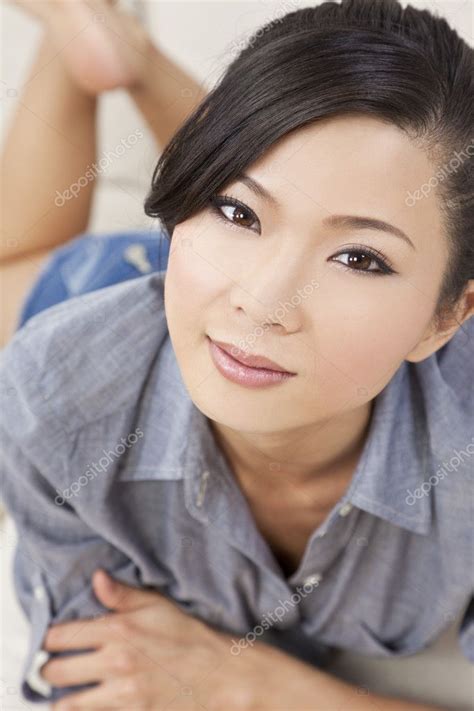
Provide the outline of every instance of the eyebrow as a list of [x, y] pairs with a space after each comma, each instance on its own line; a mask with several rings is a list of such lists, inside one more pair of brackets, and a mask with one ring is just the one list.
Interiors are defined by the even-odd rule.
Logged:
[[[411, 239], [399, 228], [385, 221], [371, 217], [348, 215], [331, 215], [323, 220], [323, 225], [329, 227], [337, 228], [342, 227], [357, 229], [368, 229], [385, 232], [401, 238], [416, 250], [415, 246]], [[243, 173], [236, 177], [236, 182], [240, 182], [245, 185], [256, 195], [275, 207], [280, 206], [275, 197], [260, 183], [246, 174]]]

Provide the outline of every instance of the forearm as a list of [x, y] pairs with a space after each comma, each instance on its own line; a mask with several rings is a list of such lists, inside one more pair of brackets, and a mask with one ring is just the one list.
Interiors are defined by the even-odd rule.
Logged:
[[[408, 701], [401, 698], [394, 698], [374, 693], [364, 685], [359, 686], [348, 683], [273, 646], [260, 642], [255, 645], [252, 650], [246, 650], [241, 656], [251, 655], [246, 664], [253, 668], [266, 667], [270, 670], [268, 674], [262, 674], [257, 684], [252, 685], [256, 692], [250, 695], [251, 701], [248, 708], [265, 710], [273, 708], [284, 699], [288, 706], [300, 711], [312, 709], [350, 709], [350, 711], [421, 711], [442, 711], [442, 707]], [[228, 691], [232, 699], [232, 690]], [[264, 665], [259, 663], [265, 659]]]
[[317, 700], [317, 704], [321, 704], [321, 708], [347, 708], [353, 711], [393, 711], [442, 711], [441, 707], [412, 702], [398, 698], [388, 697], [373, 693], [364, 685], [358, 686], [347, 683], [327, 673], [316, 670], [314, 674], [314, 689], [312, 694], [308, 694], [308, 707]]
[[65, 190], [85, 173], [87, 166], [94, 161], [96, 148], [95, 125], [96, 98], [82, 92], [71, 80], [56, 49], [45, 34], [39, 48], [3, 143], [1, 167], [2, 218], [1, 223], [0, 262], [53, 247], [63, 243], [87, 228], [93, 191], [93, 180], [83, 187], [75, 199], [65, 201], [61, 207], [54, 203], [58, 193]]
[[189, 74], [160, 49], [154, 45], [150, 40], [146, 48], [147, 69], [144, 73], [143, 80], [137, 85], [127, 89], [130, 96], [142, 113], [160, 149], [164, 148], [174, 134], [187, 117], [206, 95], [207, 91]]
[[[233, 710], [270, 711], [277, 709], [333, 711], [443, 711], [437, 707], [376, 695], [366, 688], [351, 685], [263, 641], [259, 641], [235, 654], [235, 639], [226, 633], [181, 610], [172, 600], [153, 590], [146, 590], [125, 584], [96, 570], [92, 580], [95, 598], [112, 613], [89, 620], [80, 619], [58, 625], [49, 630], [43, 647], [47, 652], [87, 649], [89, 653], [47, 664], [42, 673], [44, 679], [54, 685], [63, 686], [72, 683], [100, 682], [95, 688], [69, 697], [64, 705], [54, 705], [54, 711], [59, 711], [69, 704], [79, 711], [88, 711], [92, 708], [160, 708], [176, 695], [175, 680], [179, 679], [189, 687], [193, 697], [192, 708], [205, 708], [211, 711]], [[110, 664], [111, 655], [130, 661], [114, 670]], [[153, 663], [157, 660], [174, 659], [173, 675], [161, 663]], [[115, 682], [127, 681], [132, 696], [124, 695], [124, 688]], [[141, 654], [130, 656], [130, 644]], [[104, 653], [97, 655], [97, 647]]]

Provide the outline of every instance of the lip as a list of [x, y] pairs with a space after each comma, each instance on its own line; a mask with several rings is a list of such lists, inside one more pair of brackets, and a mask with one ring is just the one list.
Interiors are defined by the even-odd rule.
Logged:
[[225, 378], [234, 383], [251, 388], [260, 388], [275, 385], [293, 377], [297, 374], [286, 371], [269, 369], [261, 367], [253, 367], [239, 361], [206, 335], [207, 340], [211, 357], [217, 369]]
[[229, 355], [235, 360], [249, 367], [268, 370], [290, 374], [294, 374], [284, 368], [275, 362], [262, 356], [254, 355], [249, 355], [234, 345], [210, 339], [210, 340]]

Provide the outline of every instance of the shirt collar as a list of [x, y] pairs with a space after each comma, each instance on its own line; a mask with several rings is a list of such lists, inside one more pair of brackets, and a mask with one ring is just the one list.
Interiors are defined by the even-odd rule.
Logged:
[[376, 398], [372, 427], [348, 493], [354, 504], [397, 525], [417, 533], [426, 534], [430, 531], [437, 486], [458, 459], [468, 456], [466, 448], [472, 440], [474, 416], [474, 368], [470, 353], [474, 336], [474, 317], [463, 324], [450, 341], [429, 357], [417, 363], [404, 361], [393, 377]]
[[[424, 494], [421, 486], [438, 470], [443, 459], [453, 454], [457, 442], [461, 448], [469, 442], [467, 422], [472, 422], [472, 389], [466, 367], [468, 337], [464, 332], [454, 336], [448, 344], [427, 359], [418, 363], [404, 361], [384, 389], [376, 396], [366, 441], [351, 481], [343, 498], [358, 507], [393, 524], [419, 534], [428, 534], [432, 521], [432, 496]], [[128, 462], [124, 478], [186, 479], [186, 497], [195, 514], [206, 516], [206, 505], [196, 508], [194, 502], [200, 498], [206, 499], [207, 478], [219, 463], [220, 473], [228, 471], [225, 459], [218, 451], [205, 415], [194, 405], [184, 384], [171, 342], [168, 336], [160, 352], [159, 367], [155, 370], [141, 409], [140, 426], [147, 435], [142, 448], [131, 448], [135, 462]], [[220, 495], [226, 497], [236, 493], [228, 475], [220, 481]], [[223, 502], [226, 511], [230, 511], [228, 502]]]
[[432, 518], [431, 497], [425, 496], [417, 497], [413, 495], [430, 474], [431, 468], [427, 424], [417, 389], [411, 387], [412, 375], [409, 364], [405, 361], [382, 391], [375, 398], [373, 412], [365, 445], [344, 498], [360, 508], [393, 524], [419, 534], [429, 533]]
[[456, 460], [468, 455], [466, 448], [471, 443], [474, 418], [474, 363], [470, 353], [474, 336], [474, 317], [460, 327], [451, 340], [429, 357], [419, 362], [403, 361], [393, 377], [375, 399], [373, 418], [366, 443], [348, 491], [348, 497], [357, 506], [408, 530], [424, 535], [430, 531], [437, 485]]

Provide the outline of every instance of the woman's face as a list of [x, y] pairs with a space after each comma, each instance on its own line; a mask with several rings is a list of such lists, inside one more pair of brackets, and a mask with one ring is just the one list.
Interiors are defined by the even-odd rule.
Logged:
[[[448, 255], [437, 197], [433, 190], [420, 200], [409, 199], [437, 170], [401, 130], [374, 118], [354, 115], [327, 120], [296, 131], [280, 140], [245, 172], [274, 197], [271, 203], [237, 180], [227, 185], [224, 193], [242, 203], [242, 209], [228, 203], [220, 205], [220, 219], [210, 206], [177, 226], [173, 234], [165, 283], [165, 307], [170, 335], [184, 382], [196, 406], [209, 417], [237, 430], [267, 433], [307, 426], [346, 414], [372, 400], [388, 383], [404, 359], [419, 361], [441, 346], [430, 335], [436, 301]], [[252, 388], [227, 380], [215, 366], [206, 337], [238, 346], [247, 353], [266, 356], [297, 375], [269, 387]], [[382, 226], [335, 221], [339, 215], [364, 217], [389, 223], [397, 234]]]

